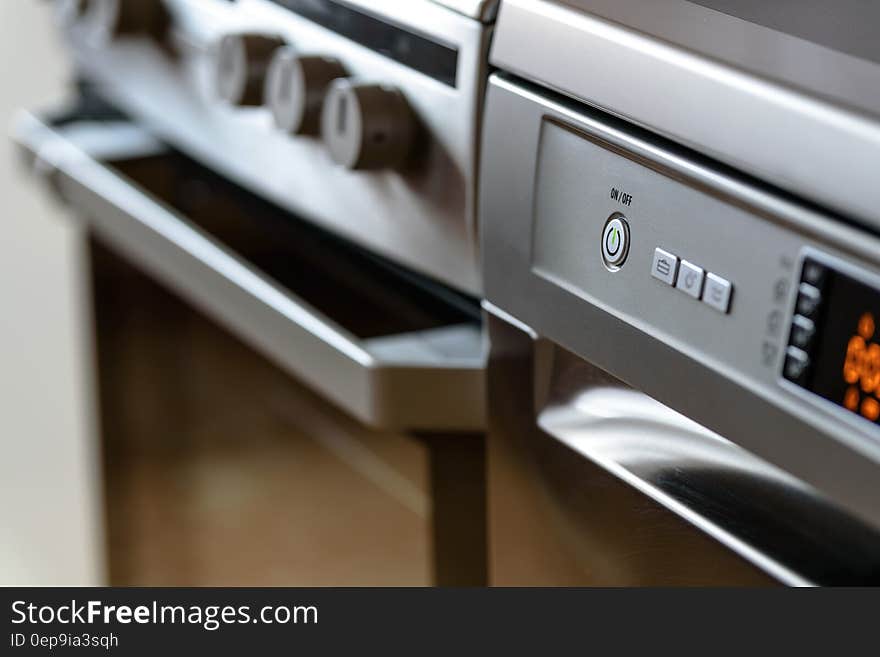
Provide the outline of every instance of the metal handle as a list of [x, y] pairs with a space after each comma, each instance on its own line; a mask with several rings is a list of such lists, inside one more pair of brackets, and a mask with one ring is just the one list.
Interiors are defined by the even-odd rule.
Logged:
[[484, 356], [479, 326], [457, 325], [424, 331], [360, 340], [266, 277], [194, 225], [95, 159], [108, 153], [119, 159], [129, 146], [131, 156], [141, 156], [162, 146], [131, 124], [109, 124], [85, 137], [55, 130], [31, 114], [21, 114], [15, 124], [13, 136], [60, 197], [103, 239], [267, 356], [281, 368], [299, 378], [363, 422], [376, 427], [441, 431], [482, 429], [484, 422]]

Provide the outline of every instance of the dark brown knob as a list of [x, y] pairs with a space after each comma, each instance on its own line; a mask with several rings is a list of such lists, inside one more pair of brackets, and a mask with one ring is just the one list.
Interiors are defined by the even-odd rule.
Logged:
[[336, 162], [350, 169], [372, 169], [393, 168], [401, 166], [409, 154], [416, 137], [416, 118], [405, 97], [398, 89], [385, 85], [353, 82], [349, 79], [339, 79], [331, 84], [324, 103], [321, 128], [322, 138], [332, 157]]
[[281, 130], [290, 134], [311, 135], [320, 135], [320, 122], [323, 103], [328, 86], [336, 79], [346, 77], [347, 73], [339, 61], [328, 57], [299, 55], [292, 46], [285, 46], [276, 50], [271, 62], [266, 80], [265, 95], [266, 102], [272, 113], [276, 126]]
[[215, 62], [215, 87], [217, 95], [224, 102], [239, 106], [262, 106], [265, 81], [270, 62], [275, 51], [284, 45], [284, 40], [277, 36], [253, 34], [230, 34], [222, 37], [218, 43], [214, 54]]

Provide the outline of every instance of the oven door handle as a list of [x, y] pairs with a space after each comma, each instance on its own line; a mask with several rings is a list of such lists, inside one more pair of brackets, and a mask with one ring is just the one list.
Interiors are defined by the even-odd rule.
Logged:
[[793, 505], [807, 495], [800, 483], [738, 448], [726, 440], [637, 391], [616, 385], [589, 385], [568, 399], [549, 402], [537, 415], [537, 426], [547, 435], [565, 445], [574, 452], [598, 465], [671, 511], [782, 582], [792, 585], [810, 584], [809, 578], [776, 559], [753, 541], [756, 530], [761, 534], [766, 528], [755, 526], [754, 514], [744, 513], [750, 504], [760, 504], [767, 490], [779, 489]]
[[559, 398], [553, 390], [537, 415], [536, 425], [547, 435], [618, 477], [782, 582], [793, 585], [840, 581], [844, 577], [859, 578], [876, 571], [877, 534], [841, 511], [806, 484], [644, 394], [612, 381], [610, 376], [594, 370], [580, 388], [575, 380], [565, 381], [566, 393]]
[[299, 378], [361, 421], [373, 427], [435, 431], [480, 431], [484, 424], [484, 350], [479, 326], [457, 325], [411, 333], [361, 340], [265, 276], [185, 219], [101, 163], [96, 157], [132, 157], [161, 152], [162, 146], [130, 122], [102, 126], [103, 139], [86, 136], [76, 142], [30, 114], [22, 113], [14, 124], [13, 135], [31, 166], [90, 229], [165, 284], [238, 335], [286, 371]]

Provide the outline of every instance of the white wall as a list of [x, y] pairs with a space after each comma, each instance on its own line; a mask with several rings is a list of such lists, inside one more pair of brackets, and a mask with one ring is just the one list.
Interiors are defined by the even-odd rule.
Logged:
[[98, 452], [91, 418], [90, 354], [87, 307], [84, 303], [83, 237], [23, 172], [5, 132], [16, 109], [40, 107], [64, 95], [68, 78], [66, 63], [51, 20], [50, 3], [31, 0], [1, 0], [0, 5], [0, 124], [5, 129], [0, 137], [0, 584], [97, 584], [103, 582], [103, 543], [99, 500]]

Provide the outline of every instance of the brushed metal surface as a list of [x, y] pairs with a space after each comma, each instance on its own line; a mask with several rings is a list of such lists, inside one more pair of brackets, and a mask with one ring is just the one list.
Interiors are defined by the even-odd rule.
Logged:
[[[188, 221], [92, 157], [61, 132], [49, 128], [33, 115], [21, 114], [16, 124], [14, 138], [34, 157], [34, 168], [40, 170], [62, 199], [93, 230], [127, 256], [279, 365], [370, 426], [407, 429], [442, 430], [478, 430], [483, 424], [483, 340], [478, 326], [460, 325], [361, 340], [284, 289]], [[106, 124], [106, 143], [118, 142], [114, 129], [136, 146], [135, 154], [143, 155], [147, 139], [133, 139], [131, 125]], [[99, 142], [92, 136], [82, 147]]]
[[[78, 37], [75, 28], [66, 33], [81, 74], [98, 86], [99, 92], [161, 137], [217, 171], [303, 217], [398, 262], [470, 293], [480, 292], [476, 240], [476, 178], [479, 128], [486, 71], [489, 29], [481, 23], [428, 0], [367, 2], [362, 0], [350, 3], [458, 49], [458, 75], [455, 89], [332, 32], [265, 0], [241, 0], [233, 4], [201, 0], [169, 0], [168, 5], [175, 18], [174, 39], [182, 53], [175, 63], [145, 39], [121, 39], [99, 48]], [[274, 127], [268, 108], [228, 108], [215, 101], [211, 86], [212, 46], [225, 33], [245, 31], [280, 34], [304, 54], [334, 56], [359, 80], [393, 85], [402, 91], [421, 122], [423, 138], [417, 153], [404, 171], [352, 172], [336, 165], [318, 139], [285, 135]]]
[[500, 0], [433, 0], [437, 3], [464, 14], [470, 17], [481, 21], [488, 22], [492, 21], [495, 17]]
[[488, 303], [485, 307], [492, 348], [488, 367], [490, 422], [489, 444], [490, 556], [492, 583], [503, 585], [733, 585], [869, 583], [880, 577], [880, 536], [838, 510], [813, 489], [531, 331]]
[[493, 65], [606, 110], [792, 192], [880, 229], [880, 196], [875, 173], [880, 167], [880, 64], [838, 52], [786, 34], [681, 0], [642, 2], [635, 0], [508, 0], [500, 9], [490, 58]]
[[724, 13], [739, 19], [807, 40], [828, 48], [880, 63], [880, 42], [877, 38], [876, 28], [880, 21], [880, 5], [869, 0], [836, 0], [832, 3], [822, 0], [776, 0], [769, 2], [758, 0], [689, 0], [697, 4]]
[[[806, 248], [814, 248], [871, 272], [880, 271], [878, 238], [761, 188], [732, 172], [586, 107], [495, 76], [488, 92], [481, 209], [486, 297], [491, 303], [593, 364], [817, 488], [836, 504], [874, 526], [880, 527], [880, 510], [876, 504], [880, 471], [880, 441], [875, 427], [854, 417], [852, 423], [822, 403], [812, 403], [779, 382], [783, 329], [790, 317], [799, 259]], [[730, 315], [723, 315], [650, 277], [653, 249], [659, 246], [721, 275], [735, 285]], [[632, 253], [621, 271], [611, 274], [602, 266], [599, 243], [600, 230], [612, 207], [628, 215]], [[634, 196], [633, 205], [624, 209], [612, 202], [608, 190], [615, 184]], [[765, 361], [765, 343], [773, 354]]]

